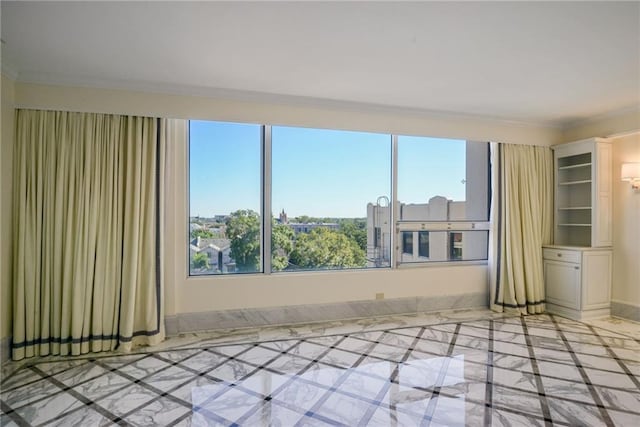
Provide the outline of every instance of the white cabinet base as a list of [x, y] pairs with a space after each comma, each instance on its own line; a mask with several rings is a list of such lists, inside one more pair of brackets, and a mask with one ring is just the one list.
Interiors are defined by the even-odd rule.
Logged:
[[590, 319], [610, 316], [610, 303], [612, 260], [612, 252], [609, 248], [575, 247], [555, 245], [544, 245], [543, 250], [543, 256], [546, 310], [550, 313], [561, 315], [576, 320]]
[[547, 302], [546, 305], [546, 313], [554, 314], [580, 321], [583, 320], [610, 317], [610, 308], [606, 308], [587, 310], [578, 310], [565, 307], [551, 303]]

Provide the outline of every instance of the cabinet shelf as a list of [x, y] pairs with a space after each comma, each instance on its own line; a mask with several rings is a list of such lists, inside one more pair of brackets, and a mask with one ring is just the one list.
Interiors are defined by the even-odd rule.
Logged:
[[564, 186], [569, 185], [588, 184], [589, 184], [593, 181], [589, 180], [577, 180], [579, 181], [574, 181], [560, 182], [559, 185]]
[[559, 170], [566, 170], [580, 168], [590, 167], [593, 164], [589, 163], [580, 163], [582, 164], [578, 164], [565, 166], [558, 167]]
[[554, 244], [559, 245], [581, 247], [606, 247], [611, 245], [611, 150], [611, 141], [603, 138], [592, 138], [585, 140], [554, 146], [554, 180], [555, 184], [554, 197]]

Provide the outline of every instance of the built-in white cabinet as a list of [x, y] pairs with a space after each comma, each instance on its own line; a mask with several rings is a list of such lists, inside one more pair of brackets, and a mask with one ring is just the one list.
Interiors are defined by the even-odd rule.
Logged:
[[603, 138], [592, 138], [585, 140], [554, 146], [554, 177], [555, 181], [554, 208], [554, 245], [543, 246], [543, 257], [547, 311], [576, 319], [609, 316], [612, 267], [612, 150], [610, 140]]
[[561, 245], [588, 247], [608, 247], [612, 245], [612, 184], [611, 180], [612, 150], [610, 140], [603, 138], [594, 138], [586, 140], [554, 146], [555, 200], [554, 233], [554, 244]]
[[549, 245], [543, 247], [543, 258], [546, 293], [547, 311], [578, 320], [589, 318], [608, 316], [610, 312], [612, 250], [600, 248], [580, 248], [564, 246]]

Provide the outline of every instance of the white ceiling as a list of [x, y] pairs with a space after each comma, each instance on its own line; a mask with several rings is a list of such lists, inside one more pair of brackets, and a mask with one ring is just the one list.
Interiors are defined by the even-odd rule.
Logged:
[[101, 86], [105, 87], [280, 100], [398, 108], [459, 113], [558, 126], [587, 118], [640, 107], [640, 2], [465, 2], [361, 2], [233, 3], [211, 2], [13, 2], [2, 0], [2, 65], [20, 81]]

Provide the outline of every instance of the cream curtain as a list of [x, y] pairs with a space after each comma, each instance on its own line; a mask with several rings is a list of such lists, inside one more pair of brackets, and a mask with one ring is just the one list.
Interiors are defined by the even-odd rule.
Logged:
[[490, 270], [491, 308], [496, 311], [515, 311], [524, 314], [531, 314], [545, 312], [545, 298], [542, 255], [542, 245], [552, 243], [553, 203], [553, 158], [551, 148], [544, 147], [491, 143], [492, 171], [492, 192], [490, 252], [489, 260]]
[[159, 343], [164, 337], [162, 315], [160, 269], [160, 239], [162, 193], [166, 143], [161, 136], [161, 123], [159, 119], [98, 114], [25, 110], [18, 110], [16, 119], [14, 247], [13, 332], [12, 352], [15, 360], [33, 356], [54, 354], [69, 355], [111, 350], [118, 347], [126, 351], [134, 345]]

